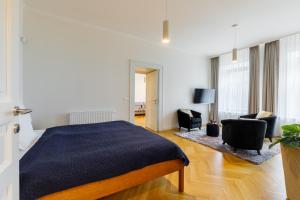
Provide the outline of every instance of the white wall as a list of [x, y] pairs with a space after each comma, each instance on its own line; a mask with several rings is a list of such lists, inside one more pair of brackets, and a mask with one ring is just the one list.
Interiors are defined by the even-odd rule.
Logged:
[[143, 41], [75, 22], [49, 16], [25, 8], [24, 23], [24, 33], [28, 41], [24, 46], [24, 102], [26, 106], [33, 109], [33, 124], [35, 128], [45, 128], [58, 125], [68, 124], [68, 112], [95, 109], [112, 109], [116, 110], [115, 119], [129, 120], [129, 59], [131, 59], [160, 64], [164, 67], [163, 87], [164, 95], [162, 123], [161, 129], [171, 129], [177, 126], [176, 112], [177, 108], [192, 108], [202, 112], [206, 122], [208, 107], [204, 105], [196, 105], [192, 104], [193, 90], [197, 87], [208, 87], [209, 60], [206, 58], [188, 54], [179, 51]]
[[135, 102], [137, 103], [146, 102], [146, 74], [142, 74], [136, 73], [135, 76]]

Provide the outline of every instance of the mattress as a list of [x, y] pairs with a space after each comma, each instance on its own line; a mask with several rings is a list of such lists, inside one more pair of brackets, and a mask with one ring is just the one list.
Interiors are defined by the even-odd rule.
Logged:
[[158, 135], [148, 131], [143, 128], [123, 121], [101, 123], [84, 125], [74, 125], [58, 127], [47, 129], [43, 135], [36, 143], [23, 157], [20, 161], [20, 196], [21, 200], [27, 200], [36, 199], [42, 196], [77, 186], [102, 180], [121, 175], [134, 170], [140, 169], [147, 166], [165, 161], [181, 159], [185, 165], [189, 165], [189, 160], [180, 148], [172, 142]]

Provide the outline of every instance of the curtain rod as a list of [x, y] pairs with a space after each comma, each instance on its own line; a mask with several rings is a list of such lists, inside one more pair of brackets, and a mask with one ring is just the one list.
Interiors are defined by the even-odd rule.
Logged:
[[[300, 34], [300, 31], [298, 31], [296, 32], [282, 36], [276, 39], [272, 39], [262, 42], [256, 43], [252, 45], [244, 47], [238, 48], [238, 50], [240, 50], [253, 47], [256, 46], [263, 45], [269, 42], [270, 42], [282, 39], [286, 37], [292, 36], [293, 35]], [[210, 58], [208, 59], [210, 59], [221, 56], [232, 52], [230, 51], [217, 55], [208, 57]]]

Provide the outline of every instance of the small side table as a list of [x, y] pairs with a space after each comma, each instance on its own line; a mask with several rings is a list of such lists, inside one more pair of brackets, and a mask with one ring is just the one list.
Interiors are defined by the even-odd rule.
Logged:
[[220, 136], [219, 135], [219, 125], [216, 123], [208, 123], [207, 126], [207, 136], [216, 137]]

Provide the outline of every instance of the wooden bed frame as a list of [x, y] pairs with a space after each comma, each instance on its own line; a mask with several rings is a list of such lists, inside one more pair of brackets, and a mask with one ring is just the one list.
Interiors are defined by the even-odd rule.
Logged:
[[179, 192], [184, 192], [184, 165], [182, 160], [170, 160], [172, 161], [167, 161], [156, 164], [151, 165], [138, 170], [135, 170], [125, 174], [111, 178], [83, 185], [75, 187], [62, 191], [47, 195], [40, 198], [42, 200], [62, 200], [60, 199], [69, 200], [81, 200], [83, 199], [88, 200], [92, 200], [101, 198], [121, 191], [138, 185], [162, 176], [178, 171], [179, 173]]

